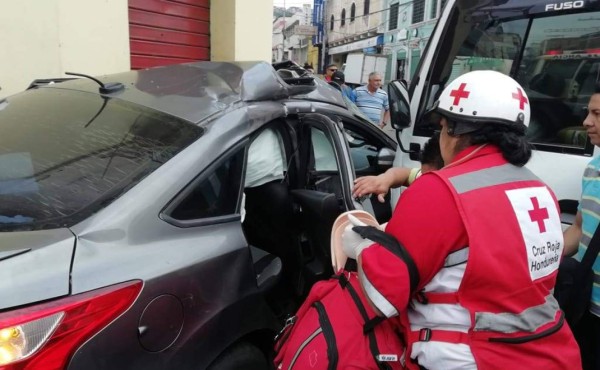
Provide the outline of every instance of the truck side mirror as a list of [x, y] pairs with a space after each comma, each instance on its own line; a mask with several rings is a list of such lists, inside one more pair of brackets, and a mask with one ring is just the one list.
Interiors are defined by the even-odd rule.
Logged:
[[388, 93], [390, 108], [390, 112], [391, 124], [394, 129], [399, 130], [409, 127], [411, 123], [409, 94], [405, 84], [398, 80], [388, 83]]

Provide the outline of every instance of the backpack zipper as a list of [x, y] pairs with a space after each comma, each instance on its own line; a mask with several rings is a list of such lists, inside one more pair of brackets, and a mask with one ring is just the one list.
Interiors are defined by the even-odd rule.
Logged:
[[303, 342], [294, 355], [290, 364], [287, 370], [291, 370], [300, 354], [307, 345], [318, 335], [323, 332], [322, 328], [319, 327]]

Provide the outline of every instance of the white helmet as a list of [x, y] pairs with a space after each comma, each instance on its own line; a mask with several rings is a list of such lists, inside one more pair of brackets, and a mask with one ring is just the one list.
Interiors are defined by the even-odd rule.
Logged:
[[460, 76], [450, 83], [443, 91], [431, 111], [438, 113], [457, 123], [454, 134], [459, 134], [473, 131], [487, 124], [501, 124], [515, 129], [519, 133], [524, 134], [530, 120], [530, 111], [529, 100], [523, 88], [512, 78], [499, 72], [488, 70], [470, 72]]

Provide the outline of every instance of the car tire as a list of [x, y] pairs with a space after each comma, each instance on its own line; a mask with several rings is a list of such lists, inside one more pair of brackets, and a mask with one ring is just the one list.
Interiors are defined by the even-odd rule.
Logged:
[[220, 354], [214, 362], [209, 366], [207, 370], [235, 370], [239, 369], [250, 370], [268, 370], [272, 368], [268, 363], [266, 357], [259, 348], [249, 343], [242, 342], [234, 345]]

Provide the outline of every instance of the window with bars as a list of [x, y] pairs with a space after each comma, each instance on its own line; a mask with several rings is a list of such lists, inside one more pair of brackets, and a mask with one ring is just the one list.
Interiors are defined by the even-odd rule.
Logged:
[[356, 8], [355, 3], [352, 3], [350, 13], [350, 22], [354, 22], [356, 14]]
[[419, 23], [424, 21], [425, 4], [425, 0], [413, 0], [412, 22], [412, 24], [414, 24]]
[[430, 5], [431, 3], [430, 14], [430, 19], [432, 19], [437, 18], [438, 14], [437, 13], [437, 8], [438, 0], [431, 0]]
[[440, 2], [439, 13], [437, 8], [438, 2], [438, 0], [432, 0], [431, 17], [432, 19], [440, 16], [442, 11], [443, 11], [444, 7], [447, 2], [447, 0], [441, 0]]
[[330, 31], [333, 31], [334, 29], [334, 22], [335, 20], [333, 14], [330, 19]]
[[342, 9], [341, 16], [340, 26], [343, 27], [345, 26], [346, 14], [346, 13], [345, 9]]
[[398, 23], [399, 3], [395, 3], [390, 6], [389, 26], [388, 30], [394, 30], [398, 27]]
[[364, 5], [364, 11], [363, 13], [365, 16], [369, 14], [370, 10], [370, 0], [365, 0]]

